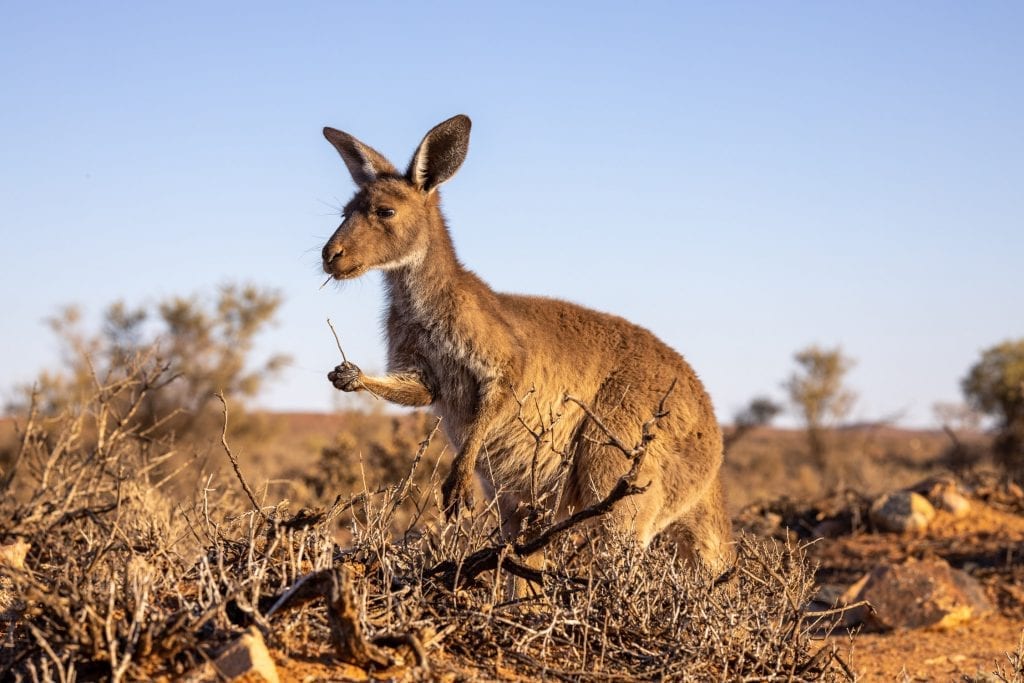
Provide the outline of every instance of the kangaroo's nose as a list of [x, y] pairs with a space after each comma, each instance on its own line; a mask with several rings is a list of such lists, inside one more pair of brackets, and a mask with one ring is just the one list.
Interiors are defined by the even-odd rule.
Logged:
[[345, 250], [339, 246], [334, 245], [329, 242], [324, 247], [322, 251], [322, 258], [324, 263], [328, 264], [337, 258], [341, 257]]

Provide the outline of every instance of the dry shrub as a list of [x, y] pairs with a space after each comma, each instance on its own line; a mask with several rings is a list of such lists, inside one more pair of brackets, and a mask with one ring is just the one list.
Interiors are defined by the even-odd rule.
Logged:
[[[150, 365], [145, 372], [163, 368], [161, 378], [168, 386], [147, 393], [132, 418], [153, 428], [149, 435], [174, 434], [194, 440], [219, 429], [219, 406], [213, 396], [219, 392], [227, 393], [239, 401], [255, 397], [266, 383], [275, 377], [290, 360], [284, 354], [274, 354], [257, 363], [252, 359], [255, 340], [272, 322], [283, 300], [278, 292], [254, 286], [227, 283], [217, 288], [216, 296], [173, 296], [152, 304], [134, 308], [119, 300], [105, 309], [99, 331], [85, 328], [82, 313], [76, 306], [68, 306], [46, 320], [61, 349], [61, 361], [56, 370], [44, 370], [30, 386], [19, 387], [18, 395], [7, 410], [22, 413], [31, 402], [43, 416], [55, 416], [84, 404], [95, 391], [97, 379], [129, 379], [141, 361]], [[236, 405], [236, 434], [240, 426], [258, 433], [259, 424], [241, 420], [241, 403]]]
[[[388, 668], [395, 678], [423, 678], [446, 671], [468, 677], [515, 675], [564, 679], [815, 679], [843, 677], [845, 668], [832, 649], [815, 650], [812, 640], [826, 626], [804, 610], [813, 589], [813, 574], [798, 547], [743, 537], [731, 577], [710, 577], [688, 565], [668, 542], [643, 550], [623, 539], [591, 534], [582, 526], [556, 533], [548, 519], [533, 531], [545, 560], [538, 569], [527, 568], [522, 547], [500, 541], [493, 506], [451, 525], [442, 521], [436, 496], [437, 473], [426, 467], [429, 438], [404, 456], [411, 467], [387, 487], [342, 492], [328, 509], [290, 512], [285, 505], [267, 507], [241, 496], [237, 486], [218, 492], [211, 477], [191, 500], [175, 500], [164, 493], [175, 443], [135, 416], [151, 392], [163, 390], [163, 368], [137, 358], [129, 371], [96, 383], [87, 399], [42, 423], [32, 416], [22, 430], [16, 465], [0, 481], [0, 544], [23, 539], [32, 544], [25, 569], [0, 568], [25, 605], [14, 621], [0, 622], [0, 678], [19, 680], [139, 680], [178, 676], [208, 660], [247, 627], [259, 627], [272, 647], [288, 657], [331, 661], [334, 656], [369, 667]], [[534, 578], [525, 597], [511, 597], [509, 572]], [[362, 654], [340, 646], [339, 629], [362, 646]], [[350, 539], [343, 547], [335, 542], [340, 524]]]
[[[433, 439], [440, 422], [422, 412], [399, 416], [386, 416], [346, 415], [344, 431], [340, 431], [328, 445], [322, 448], [314, 466], [302, 472], [293, 472], [293, 478], [302, 482], [302, 489], [308, 492], [302, 503], [323, 506], [331, 505], [340, 493], [351, 498], [354, 491], [359, 498], [371, 495], [383, 495], [397, 482], [409, 477], [410, 495], [401, 501], [390, 521], [390, 531], [401, 536], [422, 514], [414, 503], [423, 493], [436, 488], [436, 475], [442, 464], [447, 465], [451, 458], [442, 438]], [[410, 455], [421, 449], [420, 458], [410, 472]]]
[[525, 601], [503, 601], [499, 578], [493, 577], [460, 594], [426, 592], [424, 601], [435, 621], [455, 628], [448, 638], [448, 650], [485, 673], [497, 675], [499, 663], [525, 677], [591, 680], [618, 678], [657, 680], [768, 679], [778, 677], [816, 679], [840, 672], [830, 650], [818, 658], [812, 656], [811, 638], [820, 625], [806, 616], [802, 610], [810, 595], [814, 577], [795, 548], [742, 538], [735, 580], [718, 585], [676, 556], [674, 544], [660, 543], [645, 551], [620, 538], [604, 543], [596, 552], [577, 555], [579, 560], [558, 567], [557, 559], [573, 556], [575, 547], [567, 538], [549, 550], [549, 568], [533, 597]]
[[[814, 590], [813, 572], [799, 547], [745, 536], [740, 539], [737, 563], [730, 578], [704, 575], [677, 556], [675, 544], [661, 541], [645, 551], [626, 539], [572, 532], [555, 536], [552, 543], [542, 548], [544, 569], [532, 570], [522, 564], [513, 545], [497, 541], [497, 521], [492, 508], [471, 516], [459, 526], [437, 522], [438, 509], [430, 491], [415, 503], [432, 520], [419, 531], [396, 537], [389, 531], [395, 511], [409, 491], [409, 476], [382, 495], [366, 497], [345, 513], [353, 541], [334, 557], [357, 580], [357, 602], [363, 606], [360, 620], [371, 644], [416, 643], [410, 652], [390, 652], [387, 663], [416, 661], [418, 651], [435, 672], [446, 671], [474, 678], [507, 675], [575, 680], [603, 680], [623, 677], [635, 680], [773, 679], [812, 680], [844, 678], [845, 667], [829, 647], [816, 652], [813, 641], [830, 631], [830, 616], [805, 612]], [[276, 640], [284, 647], [309, 658], [332, 653], [329, 615], [326, 605], [310, 606], [308, 619], [285, 628], [305, 634], [299, 641]], [[510, 593], [510, 574], [532, 573], [539, 579], [523, 597]], [[498, 569], [481, 572], [481, 565]]]
[[990, 673], [981, 671], [976, 675], [963, 677], [969, 683], [1024, 683], [1024, 631], [1022, 631], [1015, 651], [1005, 653], [1005, 661], [997, 662], [994, 670]]
[[139, 657], [149, 656], [155, 630], [161, 629], [162, 606], [178, 589], [175, 581], [185, 569], [184, 557], [192, 555], [183, 540], [184, 524], [161, 490], [168, 479], [161, 467], [175, 454], [174, 441], [151, 439], [155, 423], [139, 417], [150, 395], [166, 386], [166, 366], [155, 363], [151, 355], [132, 358], [123, 373], [101, 379], [94, 375], [91, 390], [80, 403], [69, 404], [54, 416], [39, 418], [34, 401], [13, 462], [2, 482], [0, 542], [27, 541], [32, 545], [25, 572], [1, 567], [29, 607], [23, 618], [7, 631], [0, 661], [0, 678], [13, 672], [33, 678], [71, 680], [75, 675], [123, 677]]
[[1001, 663], [998, 665], [994, 674], [998, 680], [1008, 683], [1024, 683], [1024, 631], [1022, 631], [1017, 648], [1012, 652], [1006, 654], [1007, 661], [1005, 665]]

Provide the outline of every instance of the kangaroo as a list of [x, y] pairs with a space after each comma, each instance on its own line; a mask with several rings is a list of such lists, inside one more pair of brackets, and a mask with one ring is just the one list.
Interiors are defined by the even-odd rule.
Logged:
[[323, 270], [338, 281], [356, 278], [373, 269], [383, 271], [387, 297], [386, 326], [389, 371], [382, 377], [367, 376], [349, 361], [327, 374], [334, 387], [345, 392], [368, 391], [403, 406], [433, 406], [456, 453], [441, 492], [449, 517], [470, 504], [474, 472], [492, 500], [496, 496], [504, 533], [516, 538], [532, 488], [550, 493], [558, 484], [562, 456], [552, 452], [535, 457], [535, 441], [519, 422], [520, 402], [515, 393], [532, 390], [530, 405], [558, 406], [563, 414], [553, 427], [552, 442], [568, 444], [569, 465], [555, 514], [562, 517], [604, 498], [631, 464], [580, 406], [564, 402], [567, 393], [579, 398], [623, 444], [640, 441], [642, 426], [664, 397], [667, 415], [659, 421], [637, 479], [648, 489], [615, 505], [609, 521], [646, 547], [659, 532], [671, 533], [689, 555], [712, 571], [720, 571], [731, 560], [731, 526], [725, 510], [720, 473], [724, 446], [711, 401], [698, 377], [682, 357], [650, 332], [619, 317], [551, 298], [498, 293], [459, 262], [441, 210], [438, 188], [455, 174], [467, 156], [471, 121], [459, 114], [428, 131], [402, 174], [377, 151], [348, 134], [328, 127], [323, 134], [340, 154], [359, 190], [343, 209], [343, 221], [322, 249]]

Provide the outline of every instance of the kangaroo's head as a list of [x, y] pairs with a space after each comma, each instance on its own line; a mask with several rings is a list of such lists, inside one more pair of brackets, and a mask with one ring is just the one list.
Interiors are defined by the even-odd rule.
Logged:
[[387, 270], [415, 264], [424, 259], [432, 232], [442, 225], [437, 188], [456, 173], [467, 153], [471, 123], [469, 117], [458, 115], [439, 124], [429, 131], [416, 150], [406, 172], [402, 174], [377, 151], [348, 134], [331, 128], [324, 128], [324, 135], [339, 152], [359, 190], [344, 208], [343, 221], [322, 249], [323, 270], [336, 279], [352, 279], [372, 269]]

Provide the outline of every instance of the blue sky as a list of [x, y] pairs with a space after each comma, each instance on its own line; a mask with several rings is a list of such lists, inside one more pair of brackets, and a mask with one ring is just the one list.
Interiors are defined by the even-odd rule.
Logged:
[[958, 381], [983, 347], [1024, 334], [1024, 101], [1021, 3], [413, 3], [39, 3], [5, 3], [0, 31], [0, 230], [0, 283], [5, 301], [0, 349], [0, 392], [56, 361], [57, 347], [41, 320], [64, 303], [78, 302], [95, 316], [114, 298], [143, 303], [232, 281], [251, 281], [281, 289], [287, 299], [277, 326], [261, 339], [260, 352], [285, 351], [296, 359], [260, 403], [278, 409], [329, 409], [333, 395], [323, 375], [338, 359], [325, 317], [334, 318], [350, 358], [367, 370], [383, 368], [379, 278], [319, 290], [318, 251], [353, 188], [340, 160], [319, 134], [325, 124], [348, 131], [404, 165], [425, 130], [460, 111], [475, 120], [469, 159], [441, 193], [461, 259], [498, 289], [553, 295], [624, 315], [654, 331], [684, 354], [702, 375], [724, 420], [757, 392], [779, 396], [795, 350], [808, 344], [840, 345], [858, 361], [849, 382], [861, 395], [854, 416], [865, 420], [903, 411], [907, 424], [929, 424], [933, 401], [959, 399]]

